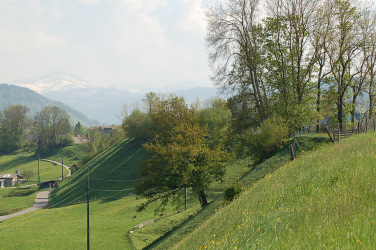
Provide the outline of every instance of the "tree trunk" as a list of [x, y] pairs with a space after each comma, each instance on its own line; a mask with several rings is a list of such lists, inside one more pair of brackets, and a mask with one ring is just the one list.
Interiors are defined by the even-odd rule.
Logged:
[[[318, 114], [320, 114], [321, 108], [320, 110], [321, 100], [321, 79], [319, 78], [317, 85], [318, 92], [317, 93], [317, 99], [316, 106], [317, 104], [316, 109]], [[316, 132], [319, 133], [320, 129], [320, 120], [318, 117], [316, 127]], [[320, 70], [321, 72], [321, 69]], [[321, 73], [320, 74], [321, 76]]]
[[338, 112], [338, 117], [337, 115], [339, 125], [341, 130], [343, 129], [343, 100], [342, 96], [340, 96], [337, 104]]
[[351, 111], [351, 122], [352, 126], [355, 126], [355, 108], [357, 96], [357, 94], [355, 94], [354, 96], [353, 94], [353, 99], [352, 101], [353, 107]]
[[202, 207], [206, 206], [208, 204], [205, 193], [203, 189], [200, 189], [198, 192], [199, 199], [201, 206]]
[[369, 117], [373, 122], [374, 115], [373, 111], [374, 101], [374, 97], [371, 91], [370, 90], [369, 97]]

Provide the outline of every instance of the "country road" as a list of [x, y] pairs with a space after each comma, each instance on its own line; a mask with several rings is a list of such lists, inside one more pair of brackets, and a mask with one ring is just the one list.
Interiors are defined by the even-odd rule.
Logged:
[[51, 193], [53, 190], [54, 189], [50, 189], [48, 190], [42, 191], [37, 194], [35, 200], [33, 207], [29, 208], [13, 214], [2, 216], [0, 216], [0, 222], [14, 217], [38, 210], [47, 206], [48, 204], [50, 191]]
[[[50, 162], [55, 164], [60, 165], [63, 163], [55, 161], [54, 160], [46, 159], [40, 159], [43, 161]], [[63, 165], [63, 167], [68, 170], [68, 175], [64, 176], [67, 177], [71, 176], [71, 171], [70, 167], [64, 164]], [[61, 178], [58, 179], [61, 180]]]
[[[0, 222], [4, 220], [9, 219], [13, 217], [25, 214], [45, 207], [48, 205], [49, 198], [49, 194], [53, 191], [53, 189], [49, 189], [49, 190], [42, 191], [37, 194], [34, 203], [33, 207], [8, 215], [2, 216], [0, 216]], [[62, 163], [53, 160], [45, 159], [40, 159], [43, 161], [50, 162], [59, 165], [61, 165]], [[63, 165], [63, 167], [68, 170], [68, 175], [64, 176], [67, 177], [71, 176], [71, 172], [70, 167], [64, 164]], [[34, 186], [39, 184], [34, 184], [30, 185], [26, 185], [22, 187]], [[60, 180], [63, 178], [59, 178], [56, 180]]]

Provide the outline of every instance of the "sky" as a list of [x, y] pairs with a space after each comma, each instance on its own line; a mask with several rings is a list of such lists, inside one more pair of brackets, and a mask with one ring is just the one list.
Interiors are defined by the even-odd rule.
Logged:
[[206, 24], [204, 10], [214, 4], [215, 0], [51, 0], [0, 0], [0, 84], [25, 79], [36, 79], [41, 76], [59, 72], [71, 75], [98, 87], [117, 87], [125, 89], [129, 86], [139, 85], [163, 88], [172, 85], [212, 86], [208, 64], [208, 52], [205, 45]]

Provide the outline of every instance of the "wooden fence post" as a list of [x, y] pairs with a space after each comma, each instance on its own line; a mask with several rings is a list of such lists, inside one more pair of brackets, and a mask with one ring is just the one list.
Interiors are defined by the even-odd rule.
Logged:
[[358, 121], [357, 128], [357, 134], [360, 134], [360, 123]]
[[340, 141], [340, 131], [341, 133], [340, 128], [340, 123], [338, 123], [338, 144]]
[[294, 143], [289, 145], [290, 153], [290, 157], [291, 161], [294, 161], [296, 157], [296, 147]]

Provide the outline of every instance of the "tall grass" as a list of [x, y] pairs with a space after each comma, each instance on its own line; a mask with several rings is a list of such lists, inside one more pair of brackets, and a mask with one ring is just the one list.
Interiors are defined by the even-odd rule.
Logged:
[[363, 248], [372, 249], [376, 248], [376, 198], [376, 189], [375, 185], [376, 175], [376, 133], [370, 133], [352, 137], [334, 145], [326, 145], [312, 151], [305, 151], [296, 161], [287, 163], [273, 173], [258, 181], [242, 195], [232, 203], [221, 207], [214, 216], [202, 224], [192, 233], [176, 244], [175, 248], [184, 249], [202, 249], [209, 248], [242, 249], [259, 248], [278, 249], [335, 248], [346, 249]]

